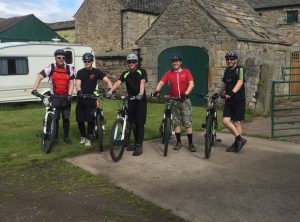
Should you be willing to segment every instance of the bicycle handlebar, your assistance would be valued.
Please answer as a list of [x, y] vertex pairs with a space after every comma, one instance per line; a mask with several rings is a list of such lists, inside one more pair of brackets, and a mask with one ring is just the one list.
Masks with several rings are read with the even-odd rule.
[[207, 94], [200, 93], [197, 93], [193, 95], [198, 95], [196, 96], [204, 98], [208, 100], [210, 100], [208, 99], [215, 100], [219, 98], [226, 99], [226, 94], [221, 93], [223, 94], [219, 94], [216, 96], [211, 96]]

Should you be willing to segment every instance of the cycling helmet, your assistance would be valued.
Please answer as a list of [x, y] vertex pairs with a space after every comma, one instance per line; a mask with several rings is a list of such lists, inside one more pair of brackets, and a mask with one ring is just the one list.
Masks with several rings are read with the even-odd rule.
[[60, 55], [64, 55], [65, 57], [65, 51], [62, 49], [58, 49], [54, 52], [54, 56]]
[[237, 52], [233, 51], [229, 51], [225, 54], [225, 58], [238, 58], [238, 56]]
[[94, 57], [92, 53], [84, 53], [82, 59], [84, 61], [93, 61], [94, 59]]
[[138, 61], [138, 56], [135, 54], [130, 54], [126, 57], [126, 61], [132, 61], [130, 60]]
[[182, 61], [182, 56], [178, 54], [173, 54], [171, 57], [171, 62], [173, 60], [177, 60]]

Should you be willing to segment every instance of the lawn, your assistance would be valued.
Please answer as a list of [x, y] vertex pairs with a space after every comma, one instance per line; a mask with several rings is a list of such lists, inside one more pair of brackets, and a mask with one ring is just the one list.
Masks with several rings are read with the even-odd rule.
[[[42, 104], [36, 103], [21, 105], [0, 105], [0, 151], [0, 166], [1, 170], [0, 183], [0, 189], [4, 195], [0, 197], [1, 206], [2, 210], [0, 216], [5, 221], [12, 221], [18, 218], [27, 218], [26, 222], [34, 217], [37, 221], [42, 214], [47, 221], [52, 221], [54, 215], [67, 219], [69, 214], [77, 215], [78, 221], [93, 221], [100, 213], [104, 216], [102, 221], [183, 221], [170, 212], [162, 209], [126, 191], [115, 186], [104, 178], [92, 175], [64, 161], [63, 158], [74, 155], [78, 155], [90, 152], [97, 152], [97, 150], [88, 150], [83, 146], [79, 144], [79, 133], [75, 119], [75, 101], [72, 105], [70, 134], [73, 144], [65, 146], [62, 142], [62, 131], [60, 127], [60, 142], [50, 154], [45, 154], [40, 151], [40, 138], [36, 136], [41, 130], [42, 120], [45, 110]], [[145, 140], [157, 138], [159, 125], [161, 121], [164, 104], [160, 103], [148, 103], [148, 112], [145, 133]], [[121, 101], [104, 100], [103, 104], [105, 117], [107, 121], [104, 144], [107, 149], [109, 132]], [[199, 130], [205, 115], [205, 108], [193, 107], [194, 130]], [[67, 201], [70, 205], [59, 208], [55, 205]], [[86, 208], [92, 208], [93, 213], [86, 212]], [[26, 206], [20, 211], [14, 211], [21, 206]], [[104, 201], [106, 205], [103, 210], [100, 206]], [[79, 201], [73, 207], [74, 200]]]

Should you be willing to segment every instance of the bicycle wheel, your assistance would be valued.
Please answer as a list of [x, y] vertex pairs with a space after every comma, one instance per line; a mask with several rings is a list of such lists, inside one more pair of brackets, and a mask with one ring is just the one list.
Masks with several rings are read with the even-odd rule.
[[97, 114], [96, 118], [97, 130], [96, 134], [97, 136], [99, 148], [100, 153], [101, 152], [103, 152], [103, 140], [104, 134], [103, 130], [104, 120], [103, 116], [101, 114]]
[[162, 144], [164, 144], [164, 127], [165, 123], [164, 125], [165, 121], [164, 119], [163, 119], [160, 125], [159, 129], [159, 133], [162, 139]]
[[112, 128], [110, 136], [110, 154], [112, 158], [115, 162], [117, 162], [121, 159], [124, 152], [125, 147], [124, 144], [125, 140], [121, 140], [124, 121], [122, 118], [118, 118], [120, 119], [116, 119], [112, 127]]
[[164, 144], [164, 156], [167, 156], [168, 150], [168, 145], [171, 133], [171, 120], [168, 116], [165, 120], [164, 127], [164, 132], [163, 136]]
[[213, 132], [213, 115], [209, 114], [207, 117], [206, 122], [206, 131], [204, 136], [205, 138], [205, 157], [208, 159], [210, 157], [211, 149], [213, 142], [214, 137]]
[[51, 149], [54, 143], [56, 131], [56, 122], [54, 114], [50, 113], [49, 113], [47, 117], [46, 125], [47, 123], [46, 129], [46, 133], [44, 132], [42, 133], [41, 150], [46, 153], [50, 153], [51, 151]]

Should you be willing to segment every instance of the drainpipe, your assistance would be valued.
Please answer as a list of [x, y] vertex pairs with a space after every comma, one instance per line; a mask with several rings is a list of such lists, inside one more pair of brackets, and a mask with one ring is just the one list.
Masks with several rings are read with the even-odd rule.
[[124, 34], [123, 31], [124, 33], [123, 27], [124, 23], [123, 25], [123, 10], [121, 10], [121, 50], [125, 49], [124, 48], [124, 38], [123, 40], [124, 36]]

